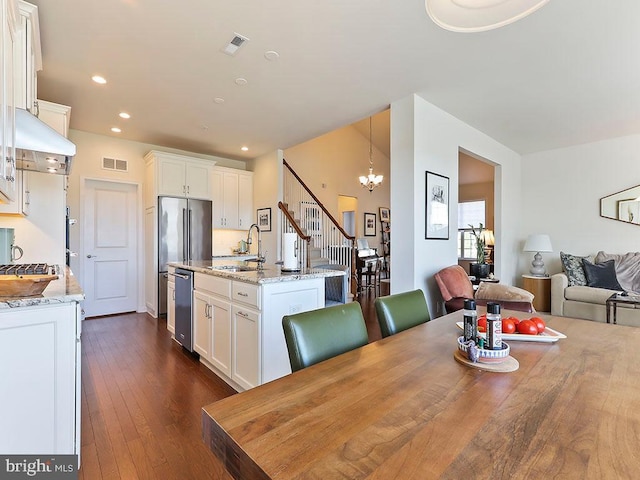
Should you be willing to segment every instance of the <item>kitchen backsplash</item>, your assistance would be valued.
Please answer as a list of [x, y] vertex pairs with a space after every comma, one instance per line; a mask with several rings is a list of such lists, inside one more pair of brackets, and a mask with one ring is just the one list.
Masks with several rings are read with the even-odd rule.
[[[234, 249], [238, 248], [238, 242], [247, 239], [247, 230], [223, 230], [213, 230], [213, 255], [225, 255], [233, 253]], [[253, 243], [251, 251], [255, 252], [257, 248], [257, 237], [255, 231], [253, 233]]]

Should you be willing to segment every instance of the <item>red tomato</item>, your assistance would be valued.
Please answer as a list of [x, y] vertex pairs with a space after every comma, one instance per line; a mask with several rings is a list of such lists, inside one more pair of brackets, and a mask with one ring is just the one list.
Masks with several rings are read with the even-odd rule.
[[543, 319], [539, 317], [532, 317], [530, 320], [535, 323], [539, 334], [545, 331], [546, 325]]
[[538, 330], [535, 323], [533, 321], [529, 320], [524, 320], [520, 321], [517, 327], [518, 333], [523, 334], [533, 335], [537, 335], [538, 334]]
[[516, 326], [514, 322], [513, 322], [511, 318], [507, 318], [507, 319], [502, 320], [502, 333], [508, 334], [512, 334], [516, 332]]
[[486, 322], [487, 324], [486, 316], [482, 316], [478, 318], [478, 331], [481, 332], [486, 332]]
[[517, 329], [517, 327], [520, 322], [520, 320], [519, 319], [515, 317], [511, 317], [511, 319], [515, 325], [516, 327]]

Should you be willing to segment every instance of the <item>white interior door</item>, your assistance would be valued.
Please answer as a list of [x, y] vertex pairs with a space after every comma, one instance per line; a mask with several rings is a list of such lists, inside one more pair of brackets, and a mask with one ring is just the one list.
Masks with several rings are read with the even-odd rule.
[[93, 180], [86, 180], [83, 201], [83, 263], [85, 300], [84, 307], [86, 317], [96, 316], [135, 311], [137, 304], [137, 220], [138, 204], [137, 185]]

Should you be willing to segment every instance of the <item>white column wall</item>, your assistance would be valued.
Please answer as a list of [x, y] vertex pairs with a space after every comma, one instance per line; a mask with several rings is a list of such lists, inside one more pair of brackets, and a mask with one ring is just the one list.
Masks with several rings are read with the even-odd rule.
[[[441, 315], [441, 297], [433, 276], [440, 269], [457, 263], [457, 238], [458, 154], [460, 149], [493, 162], [496, 166], [495, 190], [496, 274], [504, 283], [513, 284], [516, 278], [521, 200], [521, 156], [415, 94], [391, 104], [391, 211], [403, 212], [401, 219], [394, 217], [394, 241], [392, 247], [393, 268], [391, 282], [393, 294], [421, 287], [425, 292], [432, 316]], [[449, 240], [425, 240], [425, 170], [449, 177], [450, 183]]]

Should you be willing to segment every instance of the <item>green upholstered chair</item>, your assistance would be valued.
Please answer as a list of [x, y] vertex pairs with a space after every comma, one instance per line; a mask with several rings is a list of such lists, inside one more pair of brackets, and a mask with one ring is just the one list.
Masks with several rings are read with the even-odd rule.
[[430, 316], [424, 295], [421, 289], [408, 292], [377, 298], [375, 302], [376, 313], [383, 338], [400, 332], [430, 320]]
[[333, 306], [283, 317], [283, 327], [292, 371], [294, 372], [338, 355], [368, 344], [368, 336], [361, 308], [359, 303], [354, 302], [346, 304]]

